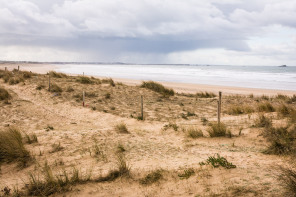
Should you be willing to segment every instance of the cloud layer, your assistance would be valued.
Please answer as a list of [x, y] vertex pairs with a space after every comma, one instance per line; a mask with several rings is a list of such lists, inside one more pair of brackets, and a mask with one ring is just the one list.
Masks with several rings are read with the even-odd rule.
[[[216, 64], [224, 64], [226, 58], [232, 58], [231, 54], [235, 53], [238, 59], [248, 57], [255, 60], [252, 64], [264, 64], [266, 57], [274, 58], [274, 62], [269, 60], [268, 64], [276, 64], [282, 60], [296, 65], [296, 60], [292, 54], [296, 52], [296, 0], [263, 0], [259, 2], [255, 0], [246, 1], [240, 0], [212, 0], [206, 1], [188, 0], [184, 1], [174, 0], [110, 0], [106, 1], [80, 0], [9, 0], [0, 0], [0, 53], [0, 59], [7, 60], [68, 61], [120, 61], [144, 63], [207, 63], [204, 57], [220, 51], [225, 51], [217, 56]], [[203, 54], [204, 58], [197, 58], [193, 54]], [[181, 55], [189, 59], [176, 58]], [[211, 63], [213, 61], [210, 57], [207, 62]]]

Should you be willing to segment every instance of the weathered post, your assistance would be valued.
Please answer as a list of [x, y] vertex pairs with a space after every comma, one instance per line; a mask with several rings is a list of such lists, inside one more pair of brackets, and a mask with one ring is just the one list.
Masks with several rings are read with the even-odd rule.
[[7, 71], [7, 67], [5, 67], [5, 71]]
[[83, 108], [85, 105], [85, 91], [83, 91]]
[[222, 97], [222, 93], [223, 92], [219, 91], [219, 100], [217, 101], [218, 103], [218, 110], [217, 108], [218, 114], [218, 126], [220, 126], [221, 111]]
[[141, 119], [144, 120], [143, 106], [143, 95], [141, 95]]
[[51, 86], [50, 77], [50, 73], [49, 76], [48, 81], [49, 79], [48, 83], [49, 87], [48, 89], [50, 92]]
[[83, 75], [84, 77], [84, 73], [83, 71]]
[[18, 66], [18, 72], [20, 70], [20, 66]]
[[220, 104], [218, 99], [217, 104], [217, 117], [218, 127], [220, 127]]

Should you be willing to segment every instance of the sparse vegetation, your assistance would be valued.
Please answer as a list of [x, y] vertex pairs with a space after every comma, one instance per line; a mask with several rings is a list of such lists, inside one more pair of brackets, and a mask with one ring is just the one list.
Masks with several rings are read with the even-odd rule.
[[28, 162], [32, 159], [29, 152], [25, 147], [23, 143], [21, 132], [16, 128], [9, 127], [9, 128], [3, 131], [0, 131], [0, 164], [4, 162], [8, 162], [6, 163], [17, 161], [21, 167], [27, 166]]
[[275, 110], [274, 106], [269, 102], [261, 102], [263, 103], [259, 103], [258, 106], [258, 111], [261, 112], [274, 112]]
[[25, 135], [26, 143], [30, 144], [35, 143], [39, 142], [38, 141], [37, 135], [35, 133], [30, 135], [26, 134]]
[[149, 173], [143, 178], [139, 180], [140, 184], [146, 185], [150, 185], [157, 182], [163, 178], [163, 170], [159, 169], [154, 171], [153, 171]]
[[52, 151], [51, 149], [50, 153], [54, 153], [60, 151], [64, 149], [65, 148], [61, 146], [60, 141], [59, 143], [55, 144], [57, 143], [52, 144]]
[[45, 88], [45, 85], [41, 84], [38, 84], [36, 88], [36, 90], [40, 90]]
[[106, 83], [111, 85], [109, 86], [115, 87], [115, 83], [112, 78], [108, 78], [110, 79], [104, 79], [103, 78], [102, 83]]
[[129, 132], [125, 123], [121, 122], [123, 123], [120, 123], [115, 126], [115, 130], [119, 132], [120, 133], [128, 134]]
[[191, 177], [191, 176], [195, 174], [195, 172], [193, 168], [187, 168], [189, 169], [185, 169], [183, 173], [179, 173], [178, 175], [180, 178], [181, 179], [187, 179]]
[[277, 110], [280, 115], [286, 117], [284, 116], [288, 116], [294, 112], [292, 111], [296, 111], [295, 110], [294, 108], [289, 106], [285, 104], [281, 104], [278, 108]]
[[296, 151], [296, 125], [289, 127], [281, 127], [277, 128], [273, 127], [266, 127], [264, 131], [263, 130], [263, 135], [269, 144], [269, 145], [265, 153], [272, 154], [278, 154], [276, 155], [284, 154], [288, 154], [295, 153]]
[[291, 162], [293, 163], [288, 166], [284, 167], [280, 167], [280, 173], [278, 176], [278, 178], [281, 182], [285, 189], [285, 195], [288, 196], [295, 197], [296, 195], [296, 166], [295, 161], [293, 161]]
[[95, 81], [91, 80], [91, 78], [85, 76], [81, 76], [77, 78], [76, 81], [83, 84], [93, 84], [94, 82]]
[[199, 98], [213, 98], [217, 96], [216, 94], [209, 92], [198, 92], [200, 93], [196, 93], [196, 97]]
[[56, 84], [51, 84], [50, 91], [51, 92], [57, 93], [61, 93], [63, 91], [61, 87]]
[[225, 168], [227, 169], [236, 168], [236, 165], [234, 165], [230, 162], [228, 162], [226, 158], [222, 157], [218, 154], [217, 154], [213, 156], [211, 156], [205, 161], [207, 162], [200, 162], [200, 165], [209, 165], [209, 164], [213, 166], [215, 168], [220, 167], [220, 166]]
[[53, 71], [51, 71], [48, 73], [51, 77], [58, 78], [67, 78], [68, 76], [66, 74]]
[[7, 100], [11, 98], [11, 96], [7, 90], [3, 88], [0, 87], [0, 101]]
[[223, 123], [218, 124], [218, 123], [214, 122], [216, 123], [213, 123], [209, 124], [209, 129], [207, 130], [211, 138], [212, 137], [222, 137], [226, 136], [231, 137], [231, 132], [228, 130], [227, 129], [226, 125]]
[[187, 129], [186, 130], [188, 137], [195, 139], [198, 138], [203, 137], [203, 132], [199, 129], [192, 126], [193, 127], [190, 127]]
[[169, 89], [164, 87], [162, 84], [152, 81], [147, 81], [149, 82], [142, 82], [141, 86], [140, 87], [149, 89], [153, 91], [157, 92], [165, 96], [174, 96], [175, 93], [173, 89]]
[[258, 118], [255, 122], [255, 126], [258, 127], [271, 127], [272, 125], [272, 120], [264, 115], [265, 114], [260, 114]]
[[178, 126], [176, 123], [168, 123], [170, 124], [166, 124], [163, 126], [163, 130], [169, 130], [167, 129], [171, 128], [175, 131], [177, 131], [179, 127]]
[[227, 110], [227, 112], [226, 113], [230, 115], [235, 115], [246, 114], [253, 113], [254, 111], [254, 109], [248, 105], [231, 105]]

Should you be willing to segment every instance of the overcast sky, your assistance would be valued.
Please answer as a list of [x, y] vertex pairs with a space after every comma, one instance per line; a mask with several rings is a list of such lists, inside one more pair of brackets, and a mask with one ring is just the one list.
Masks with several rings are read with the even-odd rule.
[[0, 0], [0, 60], [51, 61], [88, 61], [111, 62], [144, 63], [173, 63], [239, 65], [280, 65], [284, 64], [296, 66], [296, 0], [146, 0]]

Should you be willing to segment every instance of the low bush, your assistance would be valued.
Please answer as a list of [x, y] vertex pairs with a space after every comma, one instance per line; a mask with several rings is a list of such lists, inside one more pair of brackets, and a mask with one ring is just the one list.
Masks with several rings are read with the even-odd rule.
[[267, 141], [269, 144], [267, 149], [264, 153], [273, 154], [278, 154], [276, 155], [284, 154], [288, 154], [295, 153], [296, 151], [296, 125], [289, 127], [281, 127], [277, 128], [273, 127], [266, 127], [263, 132], [263, 136]]
[[196, 93], [196, 97], [199, 98], [213, 98], [217, 96], [216, 94], [209, 92], [198, 92], [200, 93]]
[[149, 89], [153, 91], [157, 92], [165, 96], [174, 96], [175, 93], [173, 89], [169, 89], [164, 87], [162, 84], [152, 81], [147, 81], [149, 82], [142, 82], [141, 86], [140, 87]]
[[120, 123], [115, 126], [115, 130], [119, 132], [120, 133], [128, 134], [129, 132], [125, 123]]
[[32, 159], [29, 152], [25, 147], [22, 138], [21, 132], [16, 128], [11, 127], [6, 130], [2, 131], [0, 131], [0, 163], [7, 162], [14, 162], [14, 161], [18, 162], [20, 166], [25, 167], [23, 166], [27, 166], [28, 162]]
[[226, 136], [231, 137], [231, 132], [228, 130], [227, 129], [226, 125], [223, 123], [217, 124], [219, 123], [213, 123], [209, 124], [209, 129], [207, 130], [211, 138], [212, 137], [222, 137]]
[[8, 100], [12, 97], [11, 96], [7, 90], [3, 88], [0, 87], [0, 101], [7, 100]]
[[259, 103], [258, 106], [258, 111], [261, 112], [274, 112], [275, 110], [274, 106], [269, 102], [261, 102], [263, 103]]
[[271, 127], [272, 125], [272, 120], [264, 115], [265, 114], [260, 114], [258, 118], [255, 122], [255, 126], [258, 127]]
[[158, 170], [153, 171], [149, 173], [143, 178], [139, 180], [140, 184], [146, 185], [150, 185], [157, 182], [163, 178], [163, 170], [158, 169]]
[[194, 127], [190, 127], [185, 131], [187, 132], [187, 136], [194, 139], [197, 138], [203, 137], [203, 132], [201, 130]]
[[209, 165], [209, 164], [213, 166], [215, 168], [220, 167], [220, 166], [225, 168], [227, 169], [236, 168], [236, 165], [234, 165], [230, 162], [228, 162], [226, 158], [222, 157], [218, 154], [217, 154], [213, 156], [211, 156], [205, 161], [207, 162], [200, 162], [200, 165]]
[[292, 197], [296, 196], [296, 164], [294, 160], [293, 163], [291, 165], [284, 167], [280, 167], [280, 172], [278, 176], [278, 178], [281, 182], [284, 187], [285, 191], [285, 196], [294, 196]]

